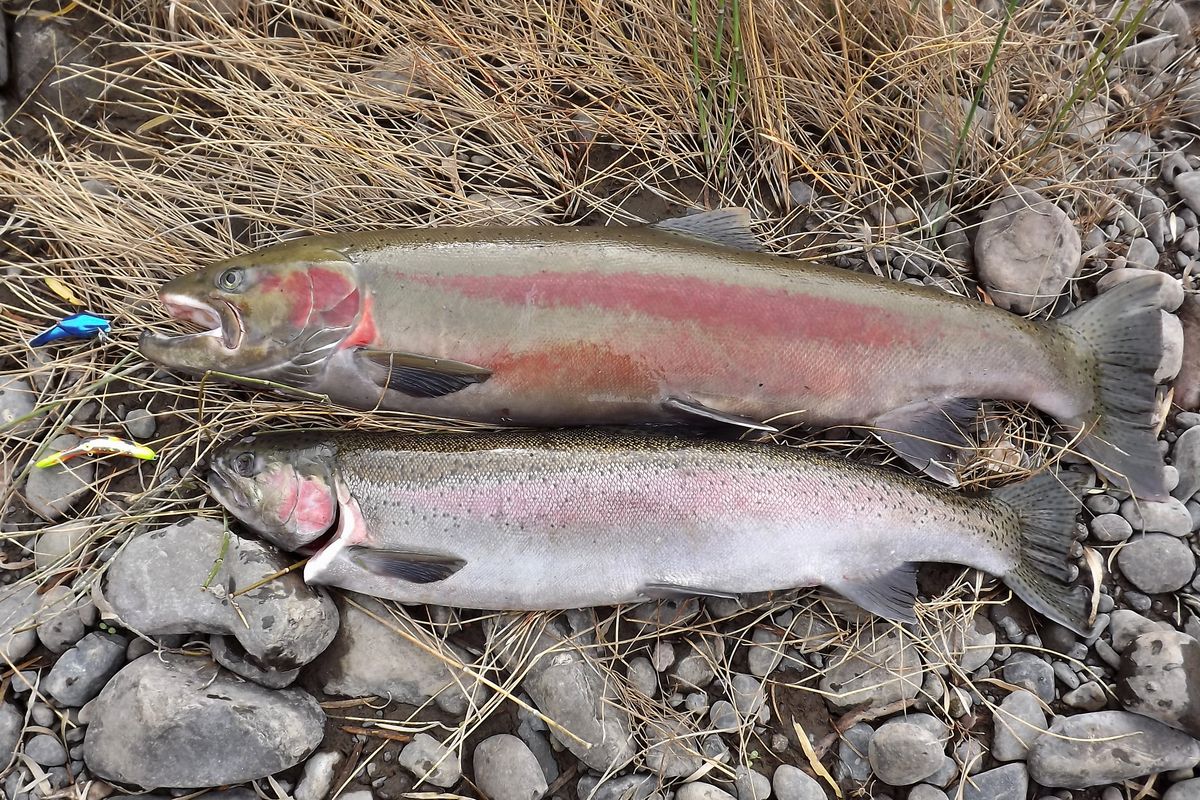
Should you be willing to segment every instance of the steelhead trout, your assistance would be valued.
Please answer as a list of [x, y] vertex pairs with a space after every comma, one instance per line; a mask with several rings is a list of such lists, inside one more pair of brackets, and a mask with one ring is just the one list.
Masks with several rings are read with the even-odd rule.
[[303, 238], [252, 252], [171, 281], [161, 289], [161, 300], [172, 315], [202, 324], [209, 330], [181, 337], [144, 332], [140, 351], [158, 364], [197, 374], [216, 371], [319, 393], [341, 405], [522, 426], [621, 424], [707, 419], [770, 429], [770, 422], [867, 426], [916, 466], [953, 484], [953, 464], [980, 399], [1025, 401], [1081, 433], [1076, 446], [1108, 478], [1146, 499], [1166, 498], [1164, 468], [1154, 432], [1155, 370], [1162, 352], [1160, 312], [1154, 282], [1128, 281], [1053, 323], [1033, 323], [1005, 311], [931, 289], [752, 251], [746, 212], [727, 209], [644, 227], [445, 228], [377, 231]]
[[990, 493], [972, 496], [915, 477], [789, 447], [584, 427], [576, 430], [420, 435], [339, 432], [269, 433], [227, 444], [213, 458], [208, 480], [211, 494], [248, 527], [283, 549], [313, 553], [304, 570], [305, 580], [405, 602], [507, 610], [567, 609], [688, 595], [725, 596], [814, 585], [828, 586], [868, 610], [894, 620], [914, 620], [915, 563], [933, 561], [968, 565], [1001, 577], [1029, 606], [1081, 634], [1087, 630], [1087, 591], [1069, 584], [1080, 475], [1046, 473]]

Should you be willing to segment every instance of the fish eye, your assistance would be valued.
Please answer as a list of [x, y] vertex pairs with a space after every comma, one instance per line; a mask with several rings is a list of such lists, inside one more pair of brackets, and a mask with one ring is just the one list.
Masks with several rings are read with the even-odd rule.
[[241, 476], [246, 477], [251, 477], [255, 472], [255, 458], [252, 452], [243, 452], [235, 458], [232, 465], [235, 472]]
[[227, 269], [220, 274], [217, 280], [218, 287], [223, 290], [231, 292], [237, 291], [243, 286], [245, 275], [244, 270], [240, 268], [235, 267]]

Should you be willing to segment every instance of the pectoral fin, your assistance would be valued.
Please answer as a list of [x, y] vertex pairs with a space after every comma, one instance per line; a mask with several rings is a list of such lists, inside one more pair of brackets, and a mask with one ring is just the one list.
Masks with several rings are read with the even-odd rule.
[[838, 582], [827, 584], [833, 589], [862, 608], [884, 618], [904, 622], [915, 622], [916, 577], [917, 569], [916, 564], [906, 563], [890, 571], [870, 579]]
[[738, 600], [738, 594], [669, 583], [648, 583], [642, 589], [642, 593], [646, 598], [656, 600], [664, 600], [711, 597], [733, 600]]
[[347, 551], [349, 559], [364, 569], [382, 577], [393, 578], [419, 584], [431, 583], [447, 579], [467, 563], [462, 559], [447, 555], [412, 552], [357, 546], [350, 546]]
[[412, 353], [359, 349], [356, 356], [370, 363], [378, 374], [377, 382], [382, 386], [415, 397], [430, 398], [443, 396], [487, 380], [493, 374], [487, 368], [449, 359], [442, 359]]
[[761, 243], [752, 231], [750, 212], [744, 208], [731, 207], [664, 220], [649, 226], [656, 229], [711, 243], [742, 250], [757, 251], [761, 249]]
[[950, 398], [938, 401], [918, 401], [886, 413], [875, 420], [875, 434], [911, 464], [942, 483], [957, 485], [958, 479], [953, 467], [961, 451], [972, 444], [966, 433], [978, 411], [978, 400], [967, 398]]
[[778, 432], [778, 429], [772, 426], [757, 422], [749, 418], [723, 412], [709, 407], [695, 400], [674, 397], [670, 397], [662, 403], [665, 408], [706, 419], [756, 430], [771, 432]]

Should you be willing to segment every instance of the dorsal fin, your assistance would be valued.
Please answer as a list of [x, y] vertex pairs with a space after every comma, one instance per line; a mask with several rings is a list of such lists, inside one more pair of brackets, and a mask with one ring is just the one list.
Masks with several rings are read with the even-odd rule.
[[757, 251], [761, 249], [761, 243], [751, 229], [751, 216], [748, 208], [730, 207], [665, 220], [655, 223], [649, 227], [667, 232], [685, 236], [707, 242], [742, 250]]

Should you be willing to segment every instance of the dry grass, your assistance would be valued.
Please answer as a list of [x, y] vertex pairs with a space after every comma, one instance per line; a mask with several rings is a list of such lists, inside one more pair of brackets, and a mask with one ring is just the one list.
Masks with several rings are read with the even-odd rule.
[[[891, 275], [895, 253], [963, 295], [975, 290], [952, 231], [976, 224], [979, 210], [1004, 185], [1034, 180], [1071, 203], [1084, 224], [1112, 218], [1127, 201], [1109, 191], [1113, 181], [1151, 178], [1149, 164], [1115, 174], [1102, 148], [1071, 133], [1082, 108], [1096, 96], [1109, 101], [1108, 131], [1155, 131], [1174, 113], [1173, 84], [1144, 67], [1113, 74], [1107, 69], [1131, 42], [1172, 28], [1158, 7], [1127, 2], [1107, 11], [1073, 3], [1011, 6], [907, 0], [688, 0], [438, 2], [432, 0], [221, 0], [187, 0], [132, 0], [98, 7], [74, 3], [53, 25], [90, 12], [102, 17], [123, 43], [51, 78], [81, 73], [103, 88], [87, 113], [50, 114], [34, 99], [20, 113], [42, 136], [0, 143], [5, 309], [0, 318], [0, 361], [6, 374], [33, 378], [39, 395], [33, 427], [0, 431], [0, 457], [18, 475], [3, 485], [4, 505], [19, 503], [20, 475], [57, 432], [118, 432], [121, 408], [148, 407], [158, 416], [157, 462], [100, 462], [90, 495], [72, 512], [88, 532], [57, 569], [21, 575], [28, 583], [70, 579], [83, 595], [104, 567], [100, 555], [139, 530], [198, 513], [200, 492], [192, 472], [219, 439], [282, 422], [372, 427], [446, 427], [450, 423], [302, 405], [274, 396], [174, 380], [138, 359], [134, 343], [142, 326], [168, 324], [152, 299], [162, 281], [212, 259], [297, 234], [387, 225], [416, 226], [507, 222], [569, 224], [583, 220], [629, 224], [680, 206], [748, 205], [772, 248]], [[865, 652], [854, 624], [818, 603], [808, 610], [825, 620], [824, 660], [801, 654], [812, 644], [778, 618], [796, 607], [789, 595], [721, 620], [706, 614], [664, 630], [627, 623], [628, 608], [569, 640], [608, 678], [614, 699], [643, 723], [677, 719], [696, 730], [681, 743], [699, 752], [709, 718], [692, 719], [662, 698], [639, 695], [624, 676], [627, 660], [661, 637], [678, 643], [724, 636], [726, 654], [712, 665], [722, 681], [741, 671], [756, 628], [779, 634], [785, 663], [766, 688], [776, 718], [786, 691], [814, 691], [833, 660]], [[922, 654], [923, 703], [964, 730], [948, 698], [977, 688], [946, 647], [947, 635], [1004, 594], [971, 573], [921, 608], [921, 625], [902, 636]], [[71, 309], [44, 281], [59, 278], [93, 310], [113, 317], [114, 339], [31, 351], [24, 342]], [[1043, 460], [1055, 456], [1040, 420], [1010, 407], [988, 426], [995, 437], [967, 477], [973, 483], [993, 476], [987, 460], [1023, 470], [1007, 441]], [[490, 648], [472, 669], [497, 683], [497, 694], [454, 728], [433, 731], [457, 748], [517, 687], [517, 672], [500, 671]], [[769, 752], [770, 737], [745, 718], [725, 740], [737, 744], [731, 761], [705, 763], [712, 778]], [[40, 523], [9, 525], [9, 553], [29, 552]], [[543, 616], [506, 628], [500, 648], [534, 640]], [[389, 720], [386, 730], [409, 732], [430, 727], [427, 715]], [[1167, 66], [1175, 75], [1194, 52], [1182, 38]], [[794, 740], [794, 721], [816, 737], [812, 719], [772, 723]], [[416, 619], [433, 643], [446, 638], [446, 628]], [[802, 180], [816, 191], [811, 200], [788, 189]], [[922, 112], [942, 121], [921, 125]]]

